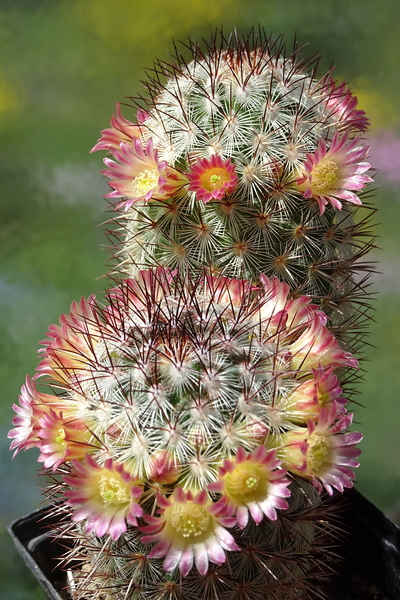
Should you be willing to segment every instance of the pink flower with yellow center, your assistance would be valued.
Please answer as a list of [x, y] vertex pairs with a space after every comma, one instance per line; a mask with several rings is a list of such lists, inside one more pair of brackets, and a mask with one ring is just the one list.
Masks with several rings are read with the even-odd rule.
[[27, 375], [25, 384], [21, 389], [21, 393], [19, 399], [20, 405], [13, 404], [13, 409], [17, 414], [13, 420], [14, 429], [10, 430], [7, 437], [13, 439], [10, 446], [10, 450], [15, 450], [13, 457], [22, 449], [26, 450], [33, 447], [37, 446], [39, 442], [40, 419], [52, 409], [61, 409], [63, 405], [60, 399], [56, 396], [41, 393], [37, 390], [34, 382]]
[[249, 511], [256, 524], [260, 523], [265, 516], [272, 520], [278, 519], [276, 509], [288, 509], [288, 503], [286, 499], [291, 495], [287, 487], [291, 482], [285, 478], [287, 471], [281, 468], [281, 461], [277, 458], [275, 450], [268, 450], [263, 446], [259, 446], [254, 452], [248, 453], [240, 446], [234, 460], [225, 460], [223, 466], [219, 468], [219, 480], [209, 485], [208, 489], [213, 492], [222, 492], [222, 497], [217, 504], [228, 505], [231, 511], [235, 511], [239, 528], [243, 529], [247, 525], [249, 518]]
[[358, 102], [356, 96], [355, 97], [343, 82], [338, 88], [332, 78], [324, 92], [327, 97], [325, 105], [338, 126], [341, 130], [351, 130], [366, 131], [369, 126], [369, 121], [364, 111], [356, 108]]
[[117, 162], [109, 158], [103, 159], [108, 169], [101, 172], [111, 180], [109, 184], [113, 191], [105, 196], [109, 198], [125, 198], [125, 200], [117, 205], [117, 209], [124, 207], [126, 211], [135, 203], [153, 200], [166, 200], [172, 196], [187, 183], [186, 177], [178, 171], [169, 166], [166, 161], [159, 161], [158, 150], [153, 147], [153, 140], [149, 139], [144, 149], [139, 139], [135, 139], [130, 143], [122, 143], [119, 149], [113, 151], [113, 155]]
[[363, 174], [371, 168], [370, 163], [364, 160], [367, 156], [369, 148], [364, 146], [359, 138], [351, 140], [346, 132], [341, 138], [336, 132], [328, 151], [325, 141], [320, 139], [317, 150], [314, 154], [308, 154], [304, 163], [302, 172], [296, 183], [304, 198], [314, 198], [319, 204], [320, 214], [324, 213], [325, 207], [329, 203], [340, 211], [342, 207], [341, 199], [353, 204], [360, 205], [362, 200], [353, 192], [360, 190], [368, 183], [374, 180], [370, 177]]
[[302, 369], [300, 370], [315, 369], [321, 367], [334, 367], [347, 366], [357, 368], [358, 362], [350, 353], [343, 350], [339, 345], [335, 337], [325, 326], [327, 318], [321, 311], [317, 311], [310, 323], [297, 340], [292, 343], [290, 349], [292, 356], [292, 364], [294, 369]]
[[37, 376], [48, 375], [50, 379], [65, 386], [69, 384], [76, 373], [86, 371], [93, 358], [94, 349], [101, 339], [103, 326], [99, 324], [98, 317], [94, 310], [95, 296], [90, 296], [88, 300], [83, 297], [79, 303], [75, 302], [71, 303], [71, 311], [69, 315], [61, 315], [59, 325], [51, 325], [47, 334], [47, 338], [40, 343], [45, 347], [39, 351], [44, 355], [37, 368]]
[[339, 385], [339, 380], [333, 371], [333, 367], [327, 368], [320, 367], [313, 370], [313, 378], [300, 383], [297, 388], [282, 401], [280, 408], [284, 410], [290, 420], [295, 423], [304, 424], [310, 419], [314, 421], [318, 420], [319, 415], [322, 408], [328, 408], [337, 402], [338, 409], [344, 412], [344, 405], [347, 404], [347, 400], [341, 396], [342, 390]]
[[238, 182], [235, 166], [230, 159], [223, 160], [219, 155], [212, 155], [210, 159], [202, 158], [192, 165], [187, 176], [189, 183], [189, 191], [194, 191], [196, 194], [196, 199], [201, 200], [205, 203], [214, 200], [219, 200], [232, 193]]
[[353, 414], [340, 414], [340, 407], [334, 403], [331, 407], [322, 409], [317, 423], [309, 421], [306, 428], [286, 432], [281, 436], [282, 448], [277, 452], [286, 468], [291, 472], [311, 480], [320, 493], [324, 487], [329, 494], [333, 495], [333, 487], [343, 493], [344, 488], [352, 488], [354, 476], [354, 469], [360, 465], [356, 460], [361, 451], [356, 445], [362, 440], [362, 434], [357, 432], [342, 433], [351, 425]]
[[101, 137], [90, 152], [93, 152], [101, 150], [107, 150], [112, 152], [119, 149], [121, 143], [131, 142], [134, 139], [140, 139], [141, 136], [140, 127], [132, 123], [122, 116], [119, 103], [116, 104], [116, 114], [112, 116], [110, 123], [111, 127], [101, 131]]
[[73, 521], [81, 521], [86, 520], [85, 527], [88, 533], [94, 533], [100, 537], [109, 533], [111, 539], [116, 540], [127, 531], [127, 524], [137, 527], [137, 519], [143, 515], [143, 510], [137, 501], [141, 497], [143, 491], [139, 481], [130, 475], [124, 468], [122, 464], [116, 463], [111, 459], [107, 459], [101, 467], [90, 455], [86, 454], [84, 463], [73, 459], [73, 470], [70, 475], [63, 476], [65, 483], [73, 489], [65, 491], [66, 503], [77, 509], [71, 517]]
[[91, 434], [86, 425], [80, 420], [73, 418], [64, 419], [62, 412], [57, 412], [51, 409], [48, 413], [43, 414], [39, 421], [41, 429], [38, 431], [39, 445], [41, 452], [38, 461], [43, 462], [45, 468], [51, 468], [55, 472], [61, 463], [74, 459], [84, 458], [91, 446], [89, 442]]
[[221, 515], [221, 508], [212, 502], [205, 489], [194, 496], [190, 491], [186, 492], [178, 486], [169, 498], [159, 496], [158, 501], [162, 514], [158, 516], [145, 515], [145, 519], [148, 524], [140, 529], [147, 535], [142, 537], [142, 543], [156, 543], [149, 554], [149, 558], [164, 558], [163, 566], [166, 571], [170, 571], [179, 566], [182, 575], [186, 576], [192, 568], [194, 563], [199, 573], [204, 575], [208, 572], [209, 560], [221, 566], [226, 560], [225, 551], [240, 550], [233, 537], [225, 528], [233, 526], [237, 521], [231, 517]]

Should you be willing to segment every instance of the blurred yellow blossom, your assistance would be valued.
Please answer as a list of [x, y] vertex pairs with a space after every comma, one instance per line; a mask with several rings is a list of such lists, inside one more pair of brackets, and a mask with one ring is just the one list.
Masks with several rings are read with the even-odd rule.
[[85, 27], [106, 41], [113, 47], [124, 45], [127, 49], [144, 45], [154, 51], [166, 40], [169, 46], [170, 39], [178, 34], [182, 37], [182, 32], [190, 33], [194, 28], [200, 33], [210, 27], [215, 27], [215, 23], [222, 22], [226, 23], [234, 18], [236, 0], [220, 0], [216, 3], [205, 0], [193, 0], [189, 3], [185, 0], [150, 0], [144, 3], [134, 3], [130, 0], [111, 0], [107, 3], [96, 0], [88, 0], [84, 3], [80, 0], [73, 0], [69, 8], [74, 14], [80, 26]]
[[21, 94], [17, 87], [7, 80], [0, 71], [0, 119], [5, 115], [9, 116], [11, 112], [12, 113], [16, 113], [20, 108], [22, 103], [22, 99]]
[[372, 83], [367, 80], [359, 80], [358, 85], [353, 86], [353, 92], [358, 99], [358, 103], [357, 107], [367, 113], [371, 124], [371, 129], [387, 129], [393, 127], [398, 120], [398, 112], [396, 107], [392, 100], [393, 96], [389, 96], [383, 92], [385, 91], [377, 87], [373, 88]]

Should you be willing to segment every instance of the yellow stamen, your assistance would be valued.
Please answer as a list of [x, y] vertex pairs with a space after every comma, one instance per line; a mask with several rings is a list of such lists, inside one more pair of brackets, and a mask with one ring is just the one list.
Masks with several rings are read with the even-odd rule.
[[64, 443], [66, 435], [65, 430], [62, 426], [58, 431], [58, 435], [55, 439], [55, 442], [58, 443]]
[[314, 475], [321, 473], [329, 455], [330, 445], [327, 437], [315, 434], [312, 434], [308, 440], [308, 447], [306, 455], [307, 467], [310, 472]]
[[185, 538], [197, 538], [206, 532], [210, 526], [211, 516], [205, 507], [198, 505], [191, 501], [184, 504], [176, 504], [171, 507], [170, 523], [176, 531], [180, 533]]
[[317, 390], [317, 398], [319, 406], [323, 407], [328, 403], [329, 399], [329, 393], [322, 393]]
[[99, 482], [99, 487], [100, 495], [105, 503], [113, 505], [118, 505], [128, 503], [130, 500], [130, 496], [128, 486], [118, 479], [114, 477], [110, 477], [105, 475], [102, 475]]
[[150, 191], [158, 186], [159, 174], [158, 170], [147, 170], [147, 169], [142, 172], [136, 177], [132, 181], [134, 194], [139, 196], [146, 195]]
[[225, 168], [215, 167], [211, 169], [207, 170], [200, 176], [200, 180], [202, 187], [208, 191], [223, 188], [224, 184], [230, 181], [230, 175]]
[[337, 189], [334, 187], [338, 180], [338, 165], [334, 161], [330, 160], [323, 160], [313, 168], [311, 176], [312, 189], [317, 192], [322, 193], [326, 193], [333, 189]]
[[225, 476], [226, 488], [227, 493], [231, 500], [240, 505], [255, 501], [259, 501], [265, 498], [267, 494], [268, 483], [260, 468], [257, 465], [246, 462], [236, 466], [233, 471]]

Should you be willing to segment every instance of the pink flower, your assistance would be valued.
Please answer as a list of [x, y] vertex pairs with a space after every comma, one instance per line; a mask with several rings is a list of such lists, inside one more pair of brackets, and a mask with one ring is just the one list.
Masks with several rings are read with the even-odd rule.
[[213, 302], [233, 305], [238, 306], [243, 305], [253, 290], [258, 289], [250, 281], [242, 279], [241, 280], [227, 277], [206, 275], [204, 281], [206, 294]]
[[93, 353], [94, 349], [101, 339], [103, 325], [99, 324], [98, 317], [94, 310], [95, 296], [90, 296], [88, 300], [83, 297], [79, 303], [75, 302], [71, 303], [71, 310], [69, 315], [61, 315], [59, 325], [51, 325], [47, 334], [48, 338], [40, 343], [45, 347], [38, 351], [44, 355], [38, 366], [36, 378], [45, 374], [55, 381], [63, 385], [68, 385], [77, 373], [87, 371], [88, 366], [93, 360]]
[[264, 295], [260, 307], [260, 313], [262, 321], [267, 324], [268, 328], [272, 330], [295, 329], [300, 325], [311, 321], [320, 311], [316, 310], [316, 305], [312, 304], [310, 296], [301, 296], [295, 299], [289, 299], [290, 287], [287, 283], [281, 281], [276, 277], [269, 278], [262, 273], [259, 278], [264, 290]]
[[310, 419], [314, 421], [318, 420], [321, 409], [330, 407], [335, 403], [337, 403], [338, 408], [343, 411], [347, 400], [341, 396], [342, 391], [339, 385], [339, 381], [337, 377], [333, 372], [333, 367], [327, 368], [320, 367], [313, 370], [313, 378], [300, 383], [291, 394], [289, 394], [279, 406], [284, 410], [290, 420], [295, 423], [304, 424]]
[[342, 492], [346, 488], [351, 488], [355, 475], [353, 469], [360, 465], [356, 460], [361, 451], [355, 447], [362, 439], [362, 434], [357, 432], [342, 433], [352, 423], [352, 414], [340, 415], [340, 408], [334, 403], [330, 408], [322, 408], [317, 424], [309, 420], [307, 428], [301, 428], [282, 434], [282, 448], [277, 452], [284, 465], [291, 472], [311, 480], [320, 493], [324, 487], [331, 496], [334, 488]]
[[323, 91], [327, 98], [325, 102], [325, 106], [330, 111], [330, 115], [335, 121], [338, 128], [342, 131], [356, 130], [361, 131], [366, 131], [369, 126], [369, 121], [364, 111], [356, 108], [358, 102], [356, 96], [353, 95], [350, 90], [346, 88], [346, 84], [344, 83], [337, 87], [333, 79], [330, 79], [328, 84]]
[[159, 200], [165, 200], [172, 196], [187, 183], [186, 177], [176, 170], [172, 168], [164, 161], [159, 161], [158, 152], [153, 146], [153, 140], [149, 139], [144, 149], [139, 139], [135, 139], [130, 143], [121, 143], [119, 149], [112, 152], [116, 162], [109, 158], [104, 158], [104, 162], [109, 169], [101, 171], [107, 177], [111, 179], [109, 184], [113, 191], [105, 196], [111, 198], [125, 198], [125, 200], [117, 205], [117, 209], [124, 207], [126, 212], [134, 203], [146, 202], [152, 199]]
[[57, 412], [51, 409], [48, 413], [43, 414], [39, 421], [41, 429], [38, 431], [39, 445], [41, 452], [38, 461], [43, 462], [45, 468], [51, 468], [55, 472], [61, 463], [74, 459], [83, 458], [90, 448], [89, 442], [91, 434], [86, 425], [81, 421], [75, 418], [64, 418], [62, 412]]
[[350, 141], [347, 132], [340, 138], [336, 132], [328, 151], [325, 141], [320, 139], [317, 150], [314, 154], [308, 154], [304, 163], [302, 175], [297, 181], [298, 188], [303, 194], [304, 198], [314, 198], [318, 203], [322, 215], [328, 202], [334, 207], [341, 211], [342, 206], [341, 199], [353, 204], [360, 205], [361, 201], [354, 192], [362, 189], [365, 185], [373, 180], [368, 175], [363, 175], [372, 165], [368, 162], [364, 162], [370, 148], [363, 146], [359, 137]]
[[206, 203], [212, 200], [221, 200], [225, 196], [231, 194], [238, 182], [235, 166], [230, 159], [224, 160], [217, 155], [212, 155], [210, 159], [202, 158], [192, 165], [187, 176], [190, 183], [188, 190], [196, 192], [196, 198]]
[[101, 137], [93, 148], [90, 153], [101, 150], [107, 150], [112, 152], [119, 149], [121, 143], [131, 142], [134, 139], [140, 139], [141, 135], [139, 126], [132, 123], [122, 116], [119, 103], [116, 104], [116, 115], [113, 115], [110, 123], [111, 127], [101, 131]]
[[105, 314], [108, 322], [114, 325], [120, 323], [126, 313], [128, 307], [134, 307], [144, 315], [149, 305], [159, 303], [164, 296], [171, 293], [171, 284], [176, 272], [164, 267], [159, 267], [154, 269], [140, 270], [136, 279], [130, 278], [123, 280], [119, 287], [113, 288], [107, 293], [110, 300], [110, 305], [105, 310]]
[[167, 450], [160, 450], [153, 454], [150, 459], [151, 463], [149, 478], [157, 483], [164, 485], [169, 485], [175, 482], [181, 474], [181, 468], [176, 463], [171, 453]]
[[73, 521], [87, 520], [85, 526], [88, 533], [94, 532], [99, 537], [109, 534], [112, 540], [116, 540], [127, 531], [127, 523], [134, 526], [138, 526], [137, 519], [143, 515], [143, 510], [137, 502], [143, 491], [139, 484], [138, 480], [131, 476], [124, 468], [122, 464], [116, 463], [111, 459], [107, 459], [101, 467], [91, 456], [87, 454], [83, 463], [73, 459], [73, 469], [72, 474], [64, 477], [65, 483], [73, 489], [65, 491], [66, 503], [77, 509], [72, 516]]
[[145, 515], [145, 519], [148, 524], [140, 529], [147, 535], [142, 537], [142, 543], [157, 543], [149, 553], [149, 558], [164, 558], [163, 566], [166, 571], [170, 571], [178, 566], [183, 576], [186, 576], [195, 564], [200, 574], [205, 575], [208, 570], [209, 560], [221, 566], [226, 560], [225, 551], [239, 550], [234, 538], [225, 528], [233, 526], [237, 522], [233, 518], [221, 515], [221, 508], [212, 503], [205, 490], [194, 496], [190, 491], [186, 492], [178, 486], [168, 499], [162, 496], [157, 499], [162, 514], [158, 516]]
[[277, 520], [276, 508], [283, 509], [288, 508], [288, 502], [284, 499], [290, 496], [290, 491], [286, 488], [291, 482], [285, 478], [286, 470], [281, 468], [281, 461], [277, 459], [275, 450], [268, 450], [263, 446], [259, 446], [254, 452], [248, 453], [240, 446], [234, 460], [225, 460], [223, 466], [219, 468], [219, 481], [208, 486], [208, 490], [224, 494], [218, 504], [230, 506], [236, 513], [238, 525], [242, 530], [247, 525], [250, 513], [256, 524], [260, 523], [265, 516], [272, 520]]
[[321, 367], [334, 367], [347, 366], [357, 368], [358, 362], [350, 353], [343, 350], [339, 345], [335, 337], [325, 326], [327, 318], [321, 311], [317, 311], [307, 327], [299, 337], [290, 345], [290, 351], [292, 354], [292, 364], [294, 369], [315, 369]]
[[41, 428], [39, 420], [53, 408], [62, 408], [61, 400], [55, 396], [41, 393], [37, 390], [34, 382], [27, 375], [25, 384], [21, 389], [21, 393], [19, 399], [20, 405], [13, 404], [13, 408], [17, 415], [13, 420], [14, 429], [10, 430], [7, 437], [13, 439], [9, 450], [15, 449], [13, 457], [22, 449], [26, 450], [33, 447], [37, 446], [39, 441], [39, 432]]

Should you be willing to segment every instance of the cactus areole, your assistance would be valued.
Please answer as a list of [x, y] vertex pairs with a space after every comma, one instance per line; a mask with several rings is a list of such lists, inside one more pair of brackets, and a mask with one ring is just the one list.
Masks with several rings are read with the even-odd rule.
[[[366, 282], [371, 269], [362, 259], [373, 242], [366, 193], [372, 174], [363, 135], [369, 123], [350, 90], [328, 74], [318, 76], [316, 59], [300, 59], [297, 50], [288, 55], [283, 44], [253, 32], [245, 39], [218, 33], [203, 50], [189, 41], [170, 63], [156, 62], [145, 97], [131, 100], [137, 111], [135, 123], [123, 116], [120, 105], [92, 151], [107, 151], [104, 174], [109, 181], [115, 284], [101, 301], [93, 296], [75, 303], [46, 333], [36, 374], [25, 381], [10, 436], [13, 451], [37, 447], [44, 471], [51, 477], [46, 497], [57, 500], [58, 535], [73, 548], [62, 559], [70, 574], [70, 593], [73, 598], [179, 600], [224, 600], [228, 597], [270, 599], [319, 597], [334, 552], [332, 544], [339, 534], [329, 498], [352, 487], [362, 434], [349, 430], [353, 416], [348, 410], [349, 381], [355, 380], [368, 306]], [[42, 393], [42, 383], [48, 384], [50, 393]]]

